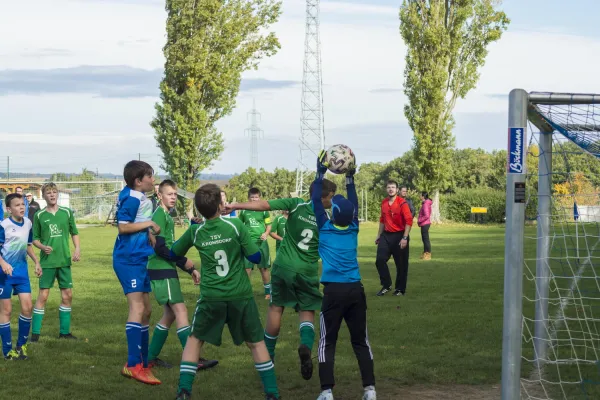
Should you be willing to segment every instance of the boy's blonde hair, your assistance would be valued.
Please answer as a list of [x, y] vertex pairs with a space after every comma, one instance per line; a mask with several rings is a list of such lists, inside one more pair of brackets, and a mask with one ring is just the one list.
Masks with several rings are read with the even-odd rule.
[[43, 197], [46, 192], [48, 190], [56, 190], [58, 193], [58, 189], [55, 183], [51, 182], [43, 184], [43, 185], [41, 189], [41, 193]]

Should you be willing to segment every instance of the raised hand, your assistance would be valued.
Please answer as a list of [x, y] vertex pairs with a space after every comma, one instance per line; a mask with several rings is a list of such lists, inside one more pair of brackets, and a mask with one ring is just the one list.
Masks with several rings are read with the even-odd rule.
[[326, 152], [325, 150], [321, 150], [318, 156], [317, 163], [317, 172], [322, 173], [320, 174], [325, 174], [327, 170], [329, 165], [327, 161], [326, 160]]

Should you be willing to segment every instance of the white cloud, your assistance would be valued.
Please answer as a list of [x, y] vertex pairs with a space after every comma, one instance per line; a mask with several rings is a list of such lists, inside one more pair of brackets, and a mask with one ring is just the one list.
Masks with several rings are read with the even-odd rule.
[[[362, 161], [387, 161], [410, 147], [411, 134], [403, 114], [405, 99], [402, 90], [405, 48], [398, 31], [398, 7], [340, 2], [321, 2], [321, 33], [324, 91], [325, 124], [328, 142], [345, 142], [353, 146]], [[84, 65], [106, 66], [123, 65], [149, 70], [162, 68], [166, 16], [162, 2], [131, 1], [127, 2], [107, 1], [31, 0], [25, 16], [22, 6], [14, 2], [6, 4], [0, 16], [0, 36], [12, 38], [0, 42], [0, 69], [40, 69], [69, 68]], [[534, 26], [531, 31], [509, 31], [500, 42], [492, 45], [477, 88], [457, 104], [457, 142], [458, 146], [504, 147], [507, 100], [497, 96], [517, 87], [533, 90], [600, 92], [600, 84], [595, 78], [600, 56], [600, 40], [556, 32], [536, 31]], [[34, 144], [61, 143], [52, 147], [54, 156], [67, 159], [69, 153], [86, 154], [87, 161], [118, 172], [122, 165], [107, 158], [119, 154], [152, 153], [158, 153], [149, 123], [154, 114], [155, 98], [105, 99], [83, 94], [57, 94], [38, 96], [13, 95], [0, 97], [0, 133], [0, 142], [14, 144], [11, 152], [26, 154], [38, 149]], [[243, 134], [248, 124], [247, 115], [254, 99], [262, 116], [261, 126], [266, 134], [259, 147], [261, 163], [269, 169], [279, 166], [295, 168], [300, 120], [301, 86], [239, 93], [237, 110], [218, 123], [226, 138], [226, 150], [212, 169], [219, 172], [239, 172], [248, 166], [248, 140]], [[276, 56], [262, 61], [258, 70], [246, 72], [245, 77], [283, 81], [301, 81], [304, 54], [305, 2], [301, 0], [285, 0], [282, 20], [273, 27], [283, 46]], [[78, 170], [79, 159], [73, 159], [73, 170]]]

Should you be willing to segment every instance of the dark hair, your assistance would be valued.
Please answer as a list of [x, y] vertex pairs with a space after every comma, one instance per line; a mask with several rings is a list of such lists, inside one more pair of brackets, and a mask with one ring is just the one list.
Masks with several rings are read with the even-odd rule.
[[408, 190], [407, 186], [405, 185], [403, 185], [398, 189], [402, 190], [403, 189], [407, 189]]
[[397, 189], [398, 188], [399, 188], [398, 182], [394, 180], [391, 180], [391, 179], [387, 181], [386, 186], [391, 185], [395, 185]]
[[135, 182], [137, 178], [141, 180], [146, 176], [153, 176], [154, 172], [153, 168], [147, 163], [143, 161], [134, 160], [127, 163], [124, 168], [123, 176], [126, 183], [129, 188], [134, 188]]
[[424, 191], [420, 194], [426, 199], [429, 199], [429, 195], [428, 192]]
[[5, 203], [7, 207], [10, 207], [11, 205], [12, 200], [17, 199], [21, 199], [24, 197], [20, 194], [16, 193], [10, 193], [12, 194], [7, 195], [5, 199]]
[[261, 190], [255, 187], [251, 187], [248, 191], [248, 196], [255, 195], [261, 196]]
[[[323, 198], [327, 197], [330, 193], [334, 193], [335, 194], [337, 190], [337, 185], [333, 182], [327, 179], [323, 179], [322, 182], [322, 198]], [[310, 184], [309, 193], [311, 196], [313, 191], [314, 182]]]
[[16, 190], [19, 189], [23, 190], [23, 187], [22, 186], [18, 186], [14, 189]]
[[177, 186], [175, 182], [169, 179], [165, 179], [158, 185], [159, 187], [159, 191], [163, 191], [161, 190], [166, 186], [172, 187], [173, 188], [177, 188]]
[[205, 184], [196, 191], [194, 200], [196, 208], [203, 217], [207, 219], [212, 218], [217, 212], [221, 203], [221, 191], [220, 187], [215, 184]]

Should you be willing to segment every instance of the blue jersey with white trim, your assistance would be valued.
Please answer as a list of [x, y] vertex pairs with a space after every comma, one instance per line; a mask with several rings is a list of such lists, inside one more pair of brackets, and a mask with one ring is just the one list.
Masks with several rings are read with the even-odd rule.
[[[28, 245], [32, 243], [32, 223], [26, 216], [20, 224], [9, 217], [0, 222], [0, 255], [7, 263], [11, 265], [13, 269], [12, 276], [12, 280], [28, 280], [27, 249]], [[0, 275], [4, 274], [0, 269]]]
[[[148, 229], [130, 234], [118, 234], [113, 251], [113, 259], [117, 264], [134, 265], [147, 264], [149, 255], [154, 254], [154, 250], [150, 243]], [[123, 224], [145, 222], [151, 221], [153, 212], [152, 201], [148, 199], [144, 193], [125, 187], [120, 193], [118, 198], [116, 218], [118, 224]]]

